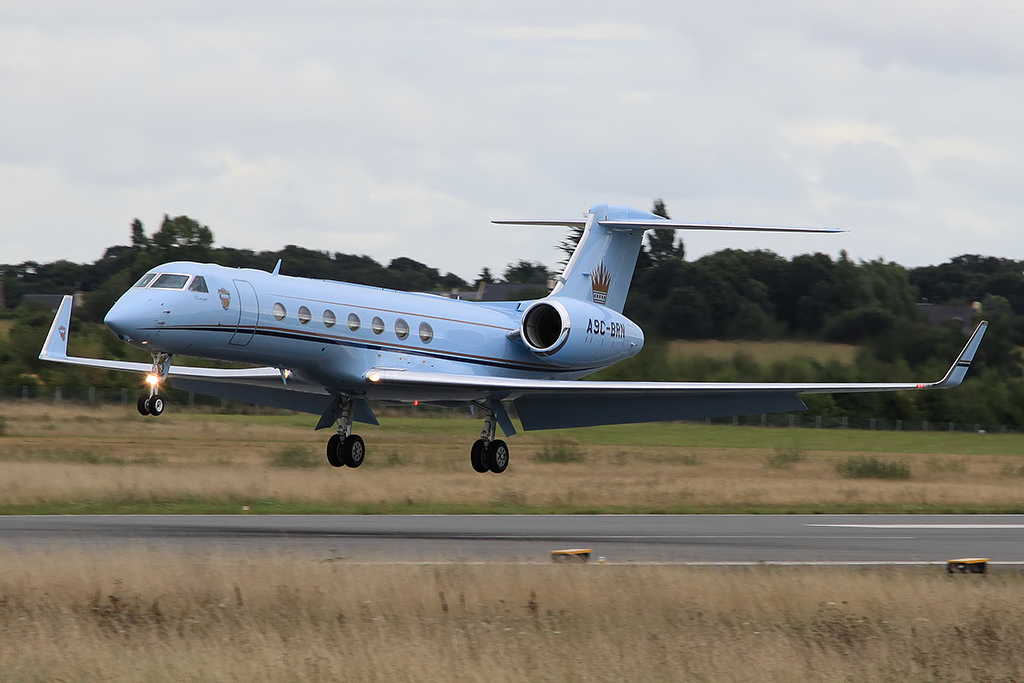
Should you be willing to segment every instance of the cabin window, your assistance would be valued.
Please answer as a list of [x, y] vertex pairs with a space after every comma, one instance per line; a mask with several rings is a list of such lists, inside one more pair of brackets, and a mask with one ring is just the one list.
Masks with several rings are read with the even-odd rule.
[[298, 310], [298, 319], [301, 324], [306, 324], [310, 322], [311, 318], [311, 313], [310, 309], [305, 306], [301, 306]]
[[204, 276], [196, 276], [188, 287], [188, 291], [203, 293], [208, 293], [209, 291]]
[[348, 326], [351, 331], [356, 331], [360, 329], [361, 323], [359, 316], [354, 313], [350, 313], [347, 318]]
[[410, 329], [408, 324], [403, 318], [398, 318], [395, 323], [395, 332], [397, 336], [400, 340], [406, 339], [409, 335]]
[[280, 303], [275, 303], [273, 307], [273, 314], [276, 320], [280, 321], [284, 320], [287, 314], [285, 307]]
[[141, 278], [133, 287], [142, 288], [146, 287], [157, 275], [154, 273], [148, 273]]
[[434, 336], [434, 333], [431, 326], [426, 322], [421, 322], [419, 326], [419, 335], [422, 342], [426, 344], [431, 342]]
[[162, 274], [152, 283], [151, 288], [176, 289], [183, 289], [189, 278], [189, 275], [167, 274]]
[[385, 325], [383, 320], [379, 317], [375, 316], [372, 320], [371, 325], [372, 329], [375, 334], [382, 334], [385, 330]]
[[324, 311], [323, 316], [323, 323], [325, 327], [329, 328], [333, 328], [337, 321], [335, 314], [329, 309]]

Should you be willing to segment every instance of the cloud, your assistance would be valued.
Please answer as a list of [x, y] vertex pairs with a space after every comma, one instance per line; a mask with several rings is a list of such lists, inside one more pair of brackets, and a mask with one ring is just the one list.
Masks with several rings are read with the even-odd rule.
[[677, 3], [653, 0], [628, 6], [601, 0], [586, 5], [525, 2], [498, 6], [461, 1], [297, 2], [140, 3], [112, 0], [84, 4], [63, 0], [11, 0], [0, 7], [0, 229], [5, 237], [0, 261], [92, 259], [113, 242], [127, 242], [127, 225], [136, 215], [155, 227], [163, 213], [190, 215], [211, 227], [220, 243], [263, 250], [294, 242], [308, 247], [370, 254], [382, 261], [405, 255], [466, 277], [520, 259], [557, 263], [560, 234], [544, 229], [494, 229], [489, 218], [576, 217], [590, 205], [606, 201], [648, 208], [653, 197], [664, 198], [673, 217], [698, 220], [843, 226], [853, 232], [830, 240], [687, 234], [688, 254], [729, 246], [766, 247], [788, 254], [817, 249], [872, 259], [880, 253], [910, 265], [940, 261], [987, 244], [996, 255], [1024, 258], [1024, 238], [1013, 229], [1024, 217], [1014, 191], [1023, 144], [1019, 128], [1024, 101], [1020, 12], [1013, 3], [883, 2]]
[[821, 187], [854, 199], [865, 200], [889, 200], [907, 198], [912, 192], [911, 172], [901, 152], [893, 146], [875, 141], [844, 142], [823, 155]]

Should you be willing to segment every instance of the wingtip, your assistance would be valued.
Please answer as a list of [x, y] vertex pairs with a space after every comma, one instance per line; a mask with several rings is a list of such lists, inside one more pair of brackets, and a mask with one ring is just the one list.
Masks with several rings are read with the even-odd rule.
[[53, 359], [63, 359], [67, 357], [67, 339], [69, 332], [71, 311], [73, 306], [73, 295], [65, 295], [62, 300], [57, 310], [38, 358], [42, 360]]
[[933, 385], [932, 388], [954, 388], [962, 383], [974, 359], [989, 324], [988, 320], [981, 320], [977, 326], [963, 349], [943, 379]]

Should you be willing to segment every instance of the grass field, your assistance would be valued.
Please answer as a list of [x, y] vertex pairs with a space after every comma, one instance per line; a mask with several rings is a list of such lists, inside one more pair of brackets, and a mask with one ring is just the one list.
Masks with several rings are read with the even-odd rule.
[[[763, 512], [1024, 512], [1024, 436], [954, 432], [881, 432], [663, 424], [525, 433], [510, 439], [513, 461], [507, 473], [478, 475], [469, 467], [468, 448], [479, 432], [479, 420], [384, 416], [383, 426], [360, 428], [369, 448], [366, 464], [357, 470], [329, 468], [322, 453], [328, 432], [313, 432], [314, 417], [299, 415], [221, 415], [170, 411], [159, 418], [142, 418], [131, 408], [9, 403], [0, 406], [0, 513], [148, 512], [238, 512], [244, 504], [254, 512], [422, 513]], [[909, 475], [900, 479], [846, 478], [851, 460], [875, 460]]]
[[941, 569], [732, 568], [720, 569], [663, 566], [449, 565], [430, 566], [346, 564], [279, 555], [247, 559], [135, 551], [122, 553], [0, 554], [0, 680], [11, 681], [417, 681], [902, 681], [1016, 681], [1024, 667], [1024, 579], [1019, 572], [949, 576]]

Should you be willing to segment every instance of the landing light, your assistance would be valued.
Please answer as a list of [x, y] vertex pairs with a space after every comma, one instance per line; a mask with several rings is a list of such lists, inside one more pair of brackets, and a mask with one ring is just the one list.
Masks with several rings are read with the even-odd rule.
[[371, 372], [367, 377], [368, 381], [375, 383], [379, 382], [381, 378], [380, 374], [376, 372]]
[[159, 384], [160, 380], [158, 375], [151, 373], [146, 376], [145, 381], [149, 384], [154, 386]]

